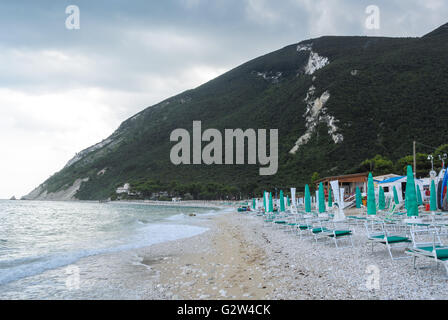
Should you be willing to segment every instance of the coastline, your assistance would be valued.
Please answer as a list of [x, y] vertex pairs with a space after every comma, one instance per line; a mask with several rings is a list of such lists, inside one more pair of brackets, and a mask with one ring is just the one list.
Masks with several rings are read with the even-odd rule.
[[[190, 237], [207, 231], [204, 222], [221, 213], [222, 209], [208, 205], [193, 204], [187, 206], [174, 206], [179, 209], [166, 208], [171, 215], [161, 219], [154, 222], [150, 219], [146, 219], [144, 214], [132, 215], [124, 220], [125, 225], [129, 224], [130, 228], [115, 232], [123, 232], [121, 237], [106, 239], [106, 243], [101, 245], [101, 236], [95, 239], [98, 245], [81, 246], [66, 252], [55, 252], [47, 251], [40, 255], [33, 256], [25, 261], [6, 269], [0, 278], [0, 295], [5, 299], [143, 299], [147, 285], [141, 285], [142, 277], [152, 277], [151, 269], [147, 265], [143, 264], [139, 254], [140, 249], [156, 244]], [[116, 217], [115, 210], [122, 210], [120, 205], [97, 204], [89, 207], [85, 213], [98, 211], [109, 216]], [[52, 209], [56, 208], [62, 212], [68, 212], [73, 209], [72, 204], [65, 201], [45, 204]], [[165, 208], [140, 208], [123, 203], [126, 210], [155, 213], [164, 212]], [[72, 290], [68, 288], [66, 282], [72, 279], [70, 275], [73, 270], [79, 274], [79, 288]], [[30, 201], [26, 205], [31, 207], [41, 204]], [[126, 230], [138, 228], [139, 232], [130, 233]], [[108, 219], [102, 228], [109, 228], [107, 222], [116, 222]], [[110, 290], [120, 286], [123, 290]], [[41, 291], [42, 285], [47, 288]]]
[[44, 200], [36, 199], [38, 200], [18, 199], [14, 200], [10, 199], [0, 199], [0, 201], [7, 201], [46, 202], [63, 202], [86, 203], [100, 203], [105, 204], [109, 203], [118, 204], [141, 204], [157, 206], [163, 206], [199, 208], [212, 208], [216, 209], [233, 208], [239, 205], [243, 201], [207, 200], [191, 200], [174, 202], [168, 201], [146, 200], [122, 200], [106, 201], [104, 202], [96, 200], [80, 200], [76, 199], [64, 200]]
[[[427, 268], [413, 269], [412, 259], [391, 261], [384, 247], [379, 246], [372, 252], [361, 226], [354, 227], [354, 248], [336, 249], [331, 241], [317, 243], [309, 238], [300, 239], [297, 235], [265, 224], [263, 218], [245, 213], [237, 213], [235, 208], [227, 208], [199, 215], [183, 217], [179, 224], [205, 228], [203, 232], [194, 236], [152, 244], [148, 246], [83, 257], [71, 265], [49, 270], [41, 274], [19, 280], [15, 285], [22, 288], [25, 294], [29, 284], [37, 281], [48, 286], [48, 299], [86, 299], [187, 300], [401, 300], [417, 300], [448, 299], [448, 288], [443, 268], [436, 269], [433, 264], [419, 261], [418, 266]], [[68, 266], [79, 268], [79, 289], [68, 290], [66, 284]], [[378, 269], [379, 287], [373, 289], [368, 285], [372, 268]], [[5, 294], [4, 299], [13, 299], [22, 293]]]

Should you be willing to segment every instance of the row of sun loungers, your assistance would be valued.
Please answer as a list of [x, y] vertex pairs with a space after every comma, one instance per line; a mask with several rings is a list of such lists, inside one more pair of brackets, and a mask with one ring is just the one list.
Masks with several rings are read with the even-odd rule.
[[[334, 222], [332, 214], [306, 213], [302, 211], [264, 214], [258, 211], [257, 216], [262, 217], [267, 226], [284, 230], [298, 235], [300, 239], [307, 237], [315, 241], [328, 240], [334, 243], [336, 248], [354, 247], [352, 236], [355, 232], [352, 226], [360, 226], [364, 225], [367, 242], [371, 244], [373, 253], [375, 247], [379, 245], [385, 247], [392, 261], [400, 259], [413, 258], [415, 269], [417, 258], [443, 265], [448, 275], [448, 236], [448, 222], [443, 214], [424, 214], [424, 220], [408, 221], [404, 213], [399, 211], [400, 207], [394, 207], [387, 211], [380, 212], [377, 216], [368, 217], [364, 214], [348, 217], [344, 222]], [[393, 252], [397, 249], [403, 249], [403, 254], [398, 256]]]
[[342, 239], [347, 238], [350, 246], [353, 246], [352, 236], [353, 232], [346, 223], [341, 224], [333, 221], [331, 214], [317, 215], [319, 214], [307, 214], [303, 213], [291, 214], [284, 213], [280, 215], [273, 214], [265, 216], [265, 223], [269, 224], [277, 228], [283, 228], [291, 232], [298, 234], [300, 238], [309, 237], [313, 239], [317, 242], [324, 239], [330, 240], [334, 243], [336, 248], [342, 248], [339, 243]]

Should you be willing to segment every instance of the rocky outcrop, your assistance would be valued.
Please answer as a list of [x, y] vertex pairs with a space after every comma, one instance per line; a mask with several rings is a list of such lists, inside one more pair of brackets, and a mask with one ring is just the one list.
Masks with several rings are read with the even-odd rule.
[[66, 201], [70, 201], [77, 200], [76, 194], [80, 188], [82, 183], [89, 181], [88, 177], [83, 179], [77, 179], [72, 185], [67, 188], [63, 189], [53, 193], [48, 193], [47, 189], [45, 184], [40, 185], [39, 187], [35, 189], [30, 193], [22, 198], [24, 200], [51, 200]]

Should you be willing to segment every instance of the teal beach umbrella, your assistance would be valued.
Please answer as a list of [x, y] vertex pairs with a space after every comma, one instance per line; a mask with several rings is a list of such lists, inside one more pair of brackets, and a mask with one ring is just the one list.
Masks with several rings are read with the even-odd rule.
[[418, 207], [416, 193], [415, 182], [412, 167], [409, 165], [407, 168], [407, 173], [406, 194], [406, 202], [407, 216], [410, 217], [414, 216], [418, 216]]
[[435, 211], [437, 211], [437, 206], [436, 193], [436, 189], [434, 180], [431, 181], [430, 198], [430, 210], [434, 212]]
[[394, 201], [397, 206], [399, 203], [398, 193], [396, 188], [394, 185], [393, 189]]
[[385, 208], [385, 196], [383, 187], [380, 187], [379, 192], [379, 210], [384, 210]]
[[252, 206], [255, 211], [256, 207], [256, 200], [257, 199], [253, 198], [252, 205]]
[[307, 213], [311, 213], [311, 199], [310, 190], [308, 185], [306, 185], [305, 188], [305, 212]]
[[333, 207], [332, 192], [331, 187], [329, 190], [328, 203], [328, 207], [331, 207], [329, 208]]
[[269, 212], [273, 212], [274, 211], [273, 208], [273, 203], [272, 194], [270, 191], [269, 196]]
[[361, 208], [362, 200], [361, 192], [358, 186], [356, 189], [356, 208]]
[[325, 202], [325, 197], [323, 185], [322, 181], [319, 185], [319, 194], [318, 192], [319, 200], [319, 213], [324, 213], [326, 211]]
[[421, 195], [421, 191], [419, 185], [416, 186], [417, 198], [417, 204], [418, 206], [422, 206], [423, 204], [422, 196]]
[[287, 205], [288, 207], [292, 205], [291, 204], [290, 199], [288, 194], [287, 197]]
[[367, 214], [370, 215], [376, 215], [376, 206], [375, 195], [373, 178], [372, 173], [369, 173], [368, 179], [368, 183], [367, 205]]
[[280, 212], [284, 212], [285, 211], [285, 207], [284, 198], [283, 192], [284, 191], [280, 190]]

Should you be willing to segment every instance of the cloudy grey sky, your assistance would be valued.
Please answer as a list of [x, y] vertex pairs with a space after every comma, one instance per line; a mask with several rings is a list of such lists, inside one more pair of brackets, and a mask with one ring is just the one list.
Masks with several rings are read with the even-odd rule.
[[[23, 1], [0, 2], [0, 146], [2, 153], [0, 160], [0, 198], [24, 195], [61, 168], [77, 152], [105, 138], [115, 130], [122, 121], [139, 111], [170, 96], [195, 87], [251, 59], [299, 41], [324, 35], [347, 35], [420, 36], [448, 21], [448, 1], [442, 0], [248, 0], [171, 0], [165, 1], [83, 0]], [[380, 9], [381, 24], [379, 30], [365, 29], [366, 11], [367, 5], [377, 5]], [[65, 27], [66, 9], [70, 5], [77, 5], [80, 10], [80, 30], [69, 30]]]

